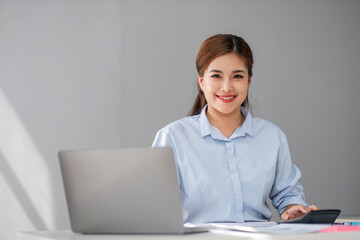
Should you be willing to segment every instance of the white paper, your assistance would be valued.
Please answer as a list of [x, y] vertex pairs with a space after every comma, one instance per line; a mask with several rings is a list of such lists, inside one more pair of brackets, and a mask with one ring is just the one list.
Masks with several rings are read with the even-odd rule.
[[218, 229], [237, 231], [249, 232], [260, 233], [286, 234], [306, 233], [315, 232], [326, 228], [330, 226], [330, 224], [307, 224], [283, 223], [279, 224], [275, 222], [246, 222], [244, 223], [212, 223], [211, 225]]

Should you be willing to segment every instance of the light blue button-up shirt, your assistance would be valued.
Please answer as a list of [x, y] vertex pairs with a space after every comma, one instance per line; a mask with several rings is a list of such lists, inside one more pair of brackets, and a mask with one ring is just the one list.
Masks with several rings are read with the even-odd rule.
[[299, 204], [306, 205], [304, 198], [303, 188], [299, 181], [301, 174], [298, 168], [292, 163], [286, 136], [277, 126], [265, 120], [258, 118], [253, 118], [246, 108], [241, 109], [242, 113], [246, 118], [242, 126], [236, 129], [230, 138], [225, 137], [218, 129], [211, 125], [206, 115], [206, 106], [200, 114], [183, 118], [168, 125], [158, 131], [152, 147], [163, 147], [168, 146], [173, 148], [177, 168], [182, 201], [184, 222], [198, 223], [217, 222], [265, 221], [271, 219], [271, 212], [266, 202], [268, 196], [272, 200], [272, 204], [281, 214], [286, 206], [290, 204]]

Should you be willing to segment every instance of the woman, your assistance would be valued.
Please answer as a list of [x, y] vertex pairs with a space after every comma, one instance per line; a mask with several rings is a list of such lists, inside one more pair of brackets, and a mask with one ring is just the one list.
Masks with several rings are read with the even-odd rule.
[[271, 219], [271, 212], [265, 200], [270, 197], [274, 206], [284, 220], [300, 217], [310, 210], [317, 210], [316, 205], [309, 206], [304, 199], [303, 187], [299, 182], [301, 174], [297, 167], [291, 162], [288, 144], [284, 133], [275, 125], [262, 119], [252, 117], [246, 108], [248, 104], [248, 90], [251, 83], [253, 59], [251, 50], [247, 43], [239, 36], [219, 34], [206, 39], [201, 46], [196, 61], [196, 65], [198, 73], [198, 95], [189, 116], [169, 124], [158, 132], [153, 143], [153, 147], [160, 147], [169, 146], [173, 149], [177, 167], [183, 207], [184, 221], [194, 223], [219, 222], [265, 221]]

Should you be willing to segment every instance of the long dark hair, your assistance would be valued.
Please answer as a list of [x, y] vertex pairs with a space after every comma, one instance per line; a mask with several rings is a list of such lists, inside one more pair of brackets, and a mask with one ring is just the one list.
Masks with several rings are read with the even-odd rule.
[[[200, 77], [203, 77], [205, 71], [211, 62], [211, 61], [220, 56], [225, 55], [229, 53], [234, 53], [244, 60], [246, 66], [248, 70], [249, 77], [252, 77], [253, 57], [252, 52], [250, 47], [244, 39], [235, 35], [227, 34], [217, 34], [205, 40], [202, 44], [198, 53], [196, 60], [196, 65], [197, 71]], [[191, 116], [199, 114], [203, 108], [207, 103], [204, 94], [197, 82], [198, 93], [193, 106], [188, 115]], [[247, 95], [246, 98], [242, 104], [243, 107], [248, 107], [249, 103]]]

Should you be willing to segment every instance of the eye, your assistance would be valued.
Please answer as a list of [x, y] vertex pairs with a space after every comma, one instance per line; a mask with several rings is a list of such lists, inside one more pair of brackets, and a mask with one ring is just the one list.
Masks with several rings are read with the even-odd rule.
[[215, 74], [210, 77], [214, 78], [218, 78], [222, 77], [218, 74]]
[[236, 74], [238, 75], [234, 75], [235, 80], [236, 79], [239, 79], [244, 78], [242, 75]]

